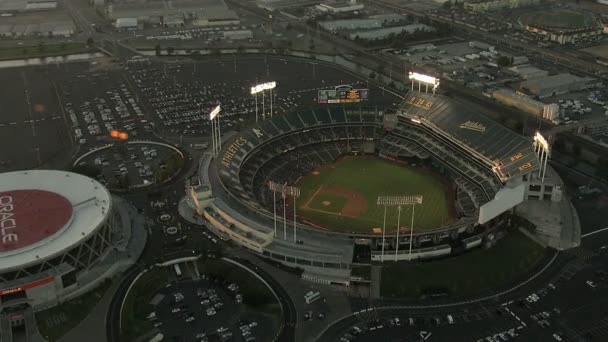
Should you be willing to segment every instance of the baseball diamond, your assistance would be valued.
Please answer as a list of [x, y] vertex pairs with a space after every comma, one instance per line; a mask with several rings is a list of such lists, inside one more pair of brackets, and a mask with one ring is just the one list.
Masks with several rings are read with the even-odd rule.
[[[347, 232], [372, 233], [374, 228], [383, 226], [384, 208], [376, 205], [377, 196], [392, 195], [415, 194], [424, 196], [425, 202], [416, 208], [414, 226], [415, 230], [423, 231], [436, 228], [453, 222], [455, 214], [453, 206], [453, 192], [448, 182], [430, 171], [411, 165], [400, 164], [371, 156], [345, 156], [334, 163], [321, 167], [301, 179], [298, 184], [302, 191], [298, 204], [300, 217], [326, 229]], [[400, 226], [402, 231], [410, 229], [412, 211], [410, 206], [402, 208]], [[396, 232], [397, 208], [389, 208], [387, 212], [387, 232]]]

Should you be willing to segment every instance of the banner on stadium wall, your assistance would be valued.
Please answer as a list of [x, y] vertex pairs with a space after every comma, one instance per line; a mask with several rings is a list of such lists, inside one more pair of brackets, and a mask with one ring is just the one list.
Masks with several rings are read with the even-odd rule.
[[33, 282], [17, 287], [5, 289], [0, 290], [0, 296], [2, 296], [18, 292], [23, 291], [50, 283], [54, 281], [54, 277], [49, 277]]

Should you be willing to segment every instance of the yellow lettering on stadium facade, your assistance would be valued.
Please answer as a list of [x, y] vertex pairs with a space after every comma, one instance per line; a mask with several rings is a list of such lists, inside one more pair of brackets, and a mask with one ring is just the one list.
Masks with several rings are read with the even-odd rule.
[[221, 162], [225, 167], [229, 167], [232, 160], [240, 148], [248, 142], [244, 137], [240, 137], [234, 141], [226, 150], [224, 154]]

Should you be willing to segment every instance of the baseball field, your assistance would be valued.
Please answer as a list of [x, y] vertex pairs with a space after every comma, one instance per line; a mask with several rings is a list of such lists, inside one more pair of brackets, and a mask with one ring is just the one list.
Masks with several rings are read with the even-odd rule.
[[[414, 208], [414, 232], [434, 229], [452, 222], [454, 218], [453, 197], [450, 184], [442, 178], [431, 171], [409, 165], [401, 164], [370, 156], [348, 156], [340, 159], [334, 163], [315, 170], [301, 179], [297, 184], [302, 191], [297, 203], [299, 216], [320, 228], [335, 231], [362, 233], [381, 233], [384, 217], [384, 207], [376, 205], [378, 196], [395, 195], [423, 195], [423, 203]], [[398, 207], [387, 207], [386, 226], [387, 232], [397, 232]], [[400, 224], [401, 232], [409, 232], [412, 214], [412, 206], [404, 206], [401, 211]]]

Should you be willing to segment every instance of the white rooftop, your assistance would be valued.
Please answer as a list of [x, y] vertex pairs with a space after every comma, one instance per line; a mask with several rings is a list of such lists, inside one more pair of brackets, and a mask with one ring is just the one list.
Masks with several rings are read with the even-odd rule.
[[7, 270], [22, 267], [29, 264], [38, 263], [44, 260], [66, 252], [73, 246], [94, 234], [98, 227], [107, 220], [111, 203], [111, 196], [109, 192], [101, 183], [82, 175], [64, 171], [50, 170], [30, 170], [0, 173], [0, 193], [21, 190], [42, 190], [62, 195], [72, 206], [72, 218], [55, 233], [37, 242], [18, 249], [0, 253], [0, 269]]

